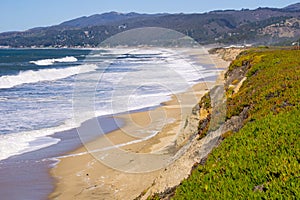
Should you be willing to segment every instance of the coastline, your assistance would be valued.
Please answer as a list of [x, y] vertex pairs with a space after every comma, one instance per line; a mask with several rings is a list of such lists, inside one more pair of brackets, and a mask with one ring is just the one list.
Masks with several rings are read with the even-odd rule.
[[[100, 138], [74, 151], [67, 153], [73, 155], [60, 159], [60, 163], [50, 171], [51, 176], [56, 178], [55, 190], [49, 196], [50, 199], [72, 199], [76, 197], [80, 199], [92, 199], [96, 198], [109, 199], [131, 199], [135, 198], [152, 185], [154, 181], [161, 173], [171, 166], [167, 166], [145, 173], [129, 173], [123, 172], [113, 169], [115, 167], [107, 166], [87, 152], [87, 149], [99, 149], [99, 144], [103, 144]], [[161, 106], [153, 110], [120, 115], [115, 117], [121, 119], [125, 122], [125, 126], [104, 136], [116, 145], [121, 144], [129, 144], [118, 147], [122, 150], [138, 153], [168, 152], [176, 140], [177, 135], [182, 129], [185, 120], [192, 111], [192, 109], [204, 94], [217, 83], [211, 83], [208, 85], [201, 83], [195, 85], [185, 92], [178, 94], [172, 96], [172, 100], [166, 102]], [[154, 136], [144, 141], [134, 142], [138, 139], [127, 134], [136, 130], [153, 131], [152, 122], [159, 122], [162, 114], [168, 119]], [[216, 55], [209, 55], [210, 59], [215, 63], [215, 68], [219, 68], [224, 70], [228, 67], [229, 63]], [[180, 172], [184, 178], [192, 166], [187, 166], [184, 172]], [[177, 177], [175, 181], [181, 181], [182, 177]], [[191, 102], [191, 96], [194, 101]], [[203, 59], [202, 62], [207, 62]]]

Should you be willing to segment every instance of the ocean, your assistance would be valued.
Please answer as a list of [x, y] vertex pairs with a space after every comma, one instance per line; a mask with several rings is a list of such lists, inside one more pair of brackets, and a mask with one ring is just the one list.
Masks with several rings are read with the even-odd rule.
[[[117, 113], [131, 112], [143, 109], [149, 109], [159, 106], [164, 102], [170, 100], [172, 94], [183, 92], [193, 85], [202, 82], [214, 82], [220, 71], [214, 68], [212, 64], [199, 64], [192, 55], [186, 55], [181, 49], [147, 48], [142, 49], [136, 48], [124, 48], [122, 49], [0, 49], [0, 169], [1, 185], [6, 184], [11, 188], [15, 186], [19, 190], [29, 194], [28, 199], [40, 199], [48, 192], [52, 190], [53, 186], [47, 186], [52, 179], [46, 173], [48, 167], [55, 165], [54, 158], [80, 145], [75, 129], [93, 118], [98, 118], [104, 133], [111, 131], [122, 125], [122, 121], [110, 120]], [[8, 184], [8, 179], [17, 173], [27, 181], [32, 177], [28, 175], [34, 170], [44, 180], [45, 184], [36, 184], [35, 190], [44, 191], [38, 196], [30, 196], [30, 192], [34, 187], [27, 188], [13, 181]], [[27, 165], [32, 159], [38, 164], [22, 172], [19, 168]], [[0, 194], [4, 194], [11, 199], [17, 199], [21, 196], [12, 196], [2, 187]], [[154, 133], [159, 130], [153, 130]]]

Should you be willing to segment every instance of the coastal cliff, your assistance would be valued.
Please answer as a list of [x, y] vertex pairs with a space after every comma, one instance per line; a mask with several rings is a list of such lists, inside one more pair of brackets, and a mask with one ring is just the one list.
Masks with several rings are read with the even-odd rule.
[[[245, 197], [258, 198], [282, 198], [295, 199], [299, 198], [299, 166], [299, 153], [300, 148], [299, 133], [299, 97], [299, 77], [300, 63], [298, 59], [299, 51], [295, 50], [271, 49], [249, 49], [240, 54], [231, 64], [225, 75], [226, 115], [224, 122], [215, 128], [207, 125], [213, 123], [209, 114], [204, 122], [200, 123], [198, 135], [193, 140], [187, 154], [196, 160], [189, 176], [178, 185], [161, 190], [151, 188], [148, 199], [200, 199], [241, 198]], [[198, 113], [206, 109], [207, 114], [216, 108], [211, 100], [212, 109], [202, 102], [207, 102], [207, 95], [202, 98], [196, 109]], [[226, 50], [217, 50], [222, 52]]]

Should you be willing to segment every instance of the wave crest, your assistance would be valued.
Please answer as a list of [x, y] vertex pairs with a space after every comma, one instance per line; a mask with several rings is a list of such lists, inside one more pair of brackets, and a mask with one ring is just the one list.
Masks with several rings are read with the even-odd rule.
[[53, 59], [45, 59], [34, 61], [32, 61], [28, 62], [39, 66], [45, 66], [52, 65], [57, 62], [61, 63], [68, 62], [77, 62], [78, 60], [78, 59], [72, 56], [67, 56], [63, 58]]
[[31, 70], [25, 71], [20, 72], [18, 75], [14, 75], [4, 76], [0, 77], [0, 89], [11, 88], [16, 86], [19, 85], [30, 83], [34, 83], [44, 81], [52, 81], [61, 79], [81, 73], [85, 73], [89, 72], [94, 71], [97, 69], [97, 65], [91, 64], [87, 64], [89, 65], [83, 65], [65, 68], [59, 69], [54, 68], [50, 69], [43, 69], [36, 71]]

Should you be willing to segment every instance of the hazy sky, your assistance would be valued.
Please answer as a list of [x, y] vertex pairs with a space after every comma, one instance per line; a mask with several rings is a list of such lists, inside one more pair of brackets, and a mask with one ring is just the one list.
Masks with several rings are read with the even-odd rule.
[[219, 9], [238, 9], [245, 8], [270, 7], [284, 7], [290, 4], [296, 3], [299, 1], [291, 0], [222, 0], [224, 1], [216, 0], [0, 0], [0, 17], [1, 21], [0, 26], [0, 32], [18, 30], [25, 30], [33, 27], [55, 25], [67, 20], [83, 16], [87, 16], [111, 11], [124, 12], [157, 13], [167, 12], [170, 13], [199, 13]]

